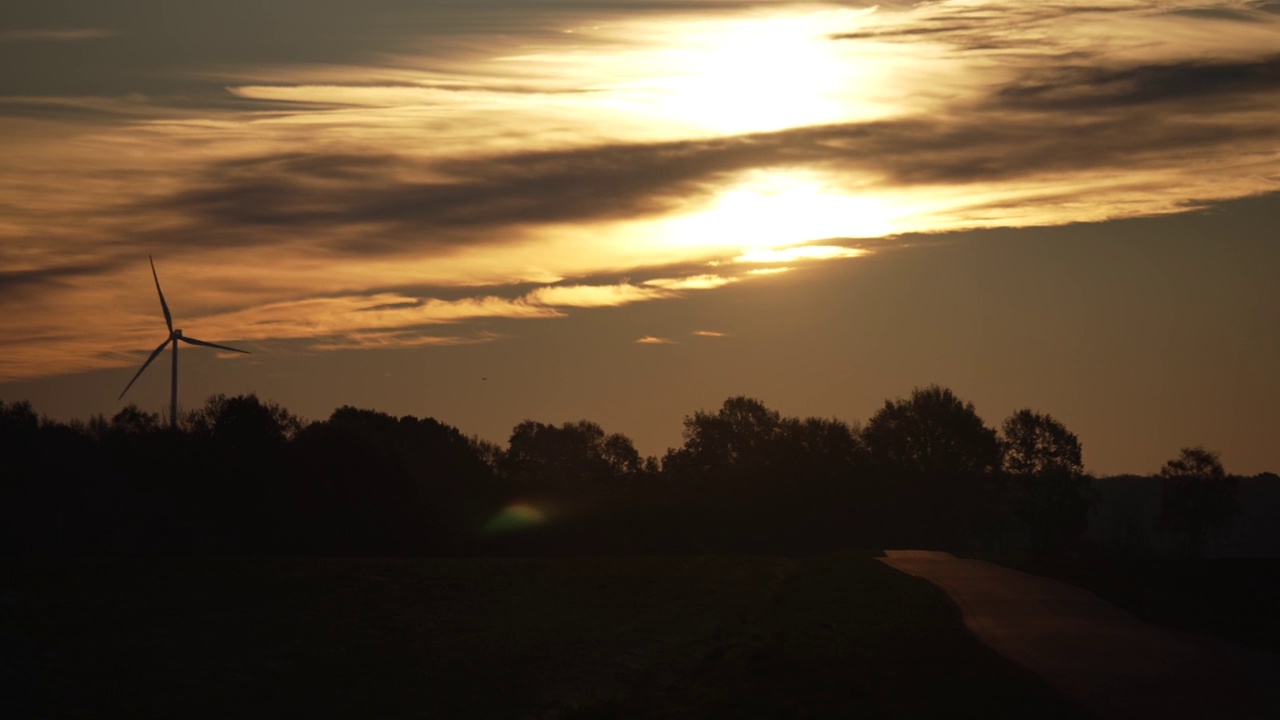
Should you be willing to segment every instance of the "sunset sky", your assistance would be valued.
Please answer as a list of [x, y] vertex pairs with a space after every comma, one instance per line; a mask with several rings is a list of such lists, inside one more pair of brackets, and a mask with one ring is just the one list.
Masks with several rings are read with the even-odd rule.
[[210, 394], [255, 392], [313, 420], [344, 404], [433, 418], [500, 442], [517, 422], [589, 419], [630, 436], [645, 455], [680, 444], [680, 418], [744, 393], [786, 414], [864, 421], [886, 400], [934, 382], [951, 388], [995, 427], [1020, 406], [1050, 412], [1080, 436], [1091, 472], [1153, 472], [1186, 444], [1218, 449], [1229, 472], [1280, 470], [1280, 2], [942, 0], [874, 4], [656, 0], [296, 0], [196, 2], [181, 0], [5, 0], [0, 18], [0, 400], [27, 400], [55, 419], [114, 413], [130, 401], [157, 412], [168, 405], [168, 357], [150, 368], [121, 402], [116, 397], [166, 332], [147, 259], [152, 254], [177, 327], [200, 339], [245, 348], [252, 356], [183, 347], [181, 404], [194, 408]]

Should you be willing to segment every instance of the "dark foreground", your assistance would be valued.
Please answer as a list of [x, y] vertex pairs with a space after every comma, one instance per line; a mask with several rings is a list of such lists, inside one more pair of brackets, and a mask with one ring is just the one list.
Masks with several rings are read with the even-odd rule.
[[942, 591], [865, 557], [847, 555], [804, 560], [743, 557], [558, 560], [317, 559], [0, 560], [1, 716], [262, 717], [296, 716], [537, 717], [1081, 717], [1037, 678], [1015, 668], [972, 638]]
[[1016, 569], [1057, 579], [1089, 590], [1149, 622], [1221, 638], [1259, 649], [1280, 653], [1280, 558], [1154, 559], [1124, 559], [1024, 558], [1004, 563]]
[[1046, 679], [1055, 688], [1105, 719], [1158, 718], [1165, 720], [1200, 720], [1204, 718], [1270, 718], [1280, 716], [1280, 656], [1212, 638], [1145, 622], [1087, 590], [1046, 577], [1020, 572], [981, 560], [957, 558], [946, 552], [917, 550], [889, 551], [885, 563], [914, 576], [925, 578], [946, 591], [960, 609], [968, 627], [984, 642], [1008, 659]]

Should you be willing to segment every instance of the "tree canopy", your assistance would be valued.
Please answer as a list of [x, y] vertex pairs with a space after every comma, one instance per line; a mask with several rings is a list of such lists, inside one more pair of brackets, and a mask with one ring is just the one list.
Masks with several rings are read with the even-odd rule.
[[[66, 425], [40, 418], [28, 403], [0, 402], [0, 552], [157, 552], [370, 554], [505, 552], [789, 552], [895, 546], [966, 550], [1009, 548], [1058, 553], [1079, 551], [1097, 493], [1093, 479], [1084, 474], [1081, 441], [1050, 414], [1021, 408], [1004, 421], [999, 434], [949, 389], [932, 384], [885, 403], [863, 427], [832, 418], [785, 416], [754, 397], [730, 396], [716, 410], [697, 410], [683, 420], [682, 443], [658, 461], [642, 457], [629, 437], [587, 420], [552, 424], [527, 419], [514, 427], [505, 445], [479, 440], [433, 418], [397, 417], [374, 410], [341, 406], [326, 419], [310, 423], [255, 395], [213, 396], [172, 431], [154, 414], [128, 405], [114, 415]], [[1195, 554], [1228, 528], [1236, 510], [1236, 487], [1213, 452], [1190, 447], [1164, 466], [1159, 529]], [[486, 535], [482, 530], [504, 514], [542, 518], [518, 532]]]
[[910, 398], [889, 400], [868, 422], [862, 436], [872, 460], [882, 467], [892, 468], [908, 475], [927, 478], [970, 477], [991, 473], [1001, 466], [1001, 450], [994, 430], [986, 426], [972, 404], [960, 400], [951, 390], [935, 385], [913, 390]]
[[1160, 510], [1156, 528], [1181, 542], [1181, 552], [1190, 555], [1200, 555], [1213, 540], [1231, 527], [1238, 509], [1237, 504], [1238, 485], [1235, 479], [1227, 475], [1217, 453], [1198, 446], [1181, 449], [1178, 456], [1166, 462], [1159, 474], [1163, 482]]
[[1050, 415], [1023, 408], [1013, 413], [1002, 425], [1002, 444], [1004, 452], [1004, 467], [1011, 483], [1008, 493], [1014, 509], [1012, 520], [1018, 523], [1018, 532], [1025, 533], [1029, 547], [1036, 552], [1056, 551], [1080, 543], [1087, 528], [1089, 513], [1097, 501], [1097, 495], [1083, 469], [1082, 448], [1077, 436]]
[[513, 428], [507, 450], [499, 461], [499, 469], [507, 478], [513, 490], [531, 494], [558, 494], [570, 491], [594, 491], [604, 488], [618, 489], [638, 475], [642, 468], [642, 461], [631, 440], [624, 435], [606, 433], [602, 427], [591, 421], [567, 422], [558, 426], [527, 420]]
[[1050, 415], [1024, 408], [1017, 411], [1005, 420], [1002, 429], [1004, 449], [1004, 469], [1011, 474], [1020, 476], [1083, 475], [1082, 449], [1078, 437]]

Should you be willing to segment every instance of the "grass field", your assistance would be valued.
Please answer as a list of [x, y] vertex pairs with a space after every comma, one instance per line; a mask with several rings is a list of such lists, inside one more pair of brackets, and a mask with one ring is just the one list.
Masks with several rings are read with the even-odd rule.
[[868, 556], [847, 555], [804, 560], [750, 557], [557, 560], [501, 559], [60, 559], [0, 561], [0, 640], [5, 668], [0, 676], [0, 717], [270, 717], [293, 716], [521, 718], [692, 717], [1080, 717], [1080, 713], [1050, 693], [1039, 680], [1010, 666], [967, 634], [954, 608], [934, 586], [891, 570]]

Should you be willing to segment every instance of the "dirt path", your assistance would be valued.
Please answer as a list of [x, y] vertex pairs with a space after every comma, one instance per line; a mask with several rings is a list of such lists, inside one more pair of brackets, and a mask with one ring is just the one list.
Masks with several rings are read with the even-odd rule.
[[1280, 718], [1280, 656], [1213, 639], [1145, 623], [1087, 591], [1047, 578], [1022, 573], [982, 561], [963, 559], [935, 551], [887, 550], [884, 563], [905, 573], [928, 580], [943, 589], [959, 607], [970, 630], [1000, 654], [1043, 677], [1058, 690], [1104, 718]]

